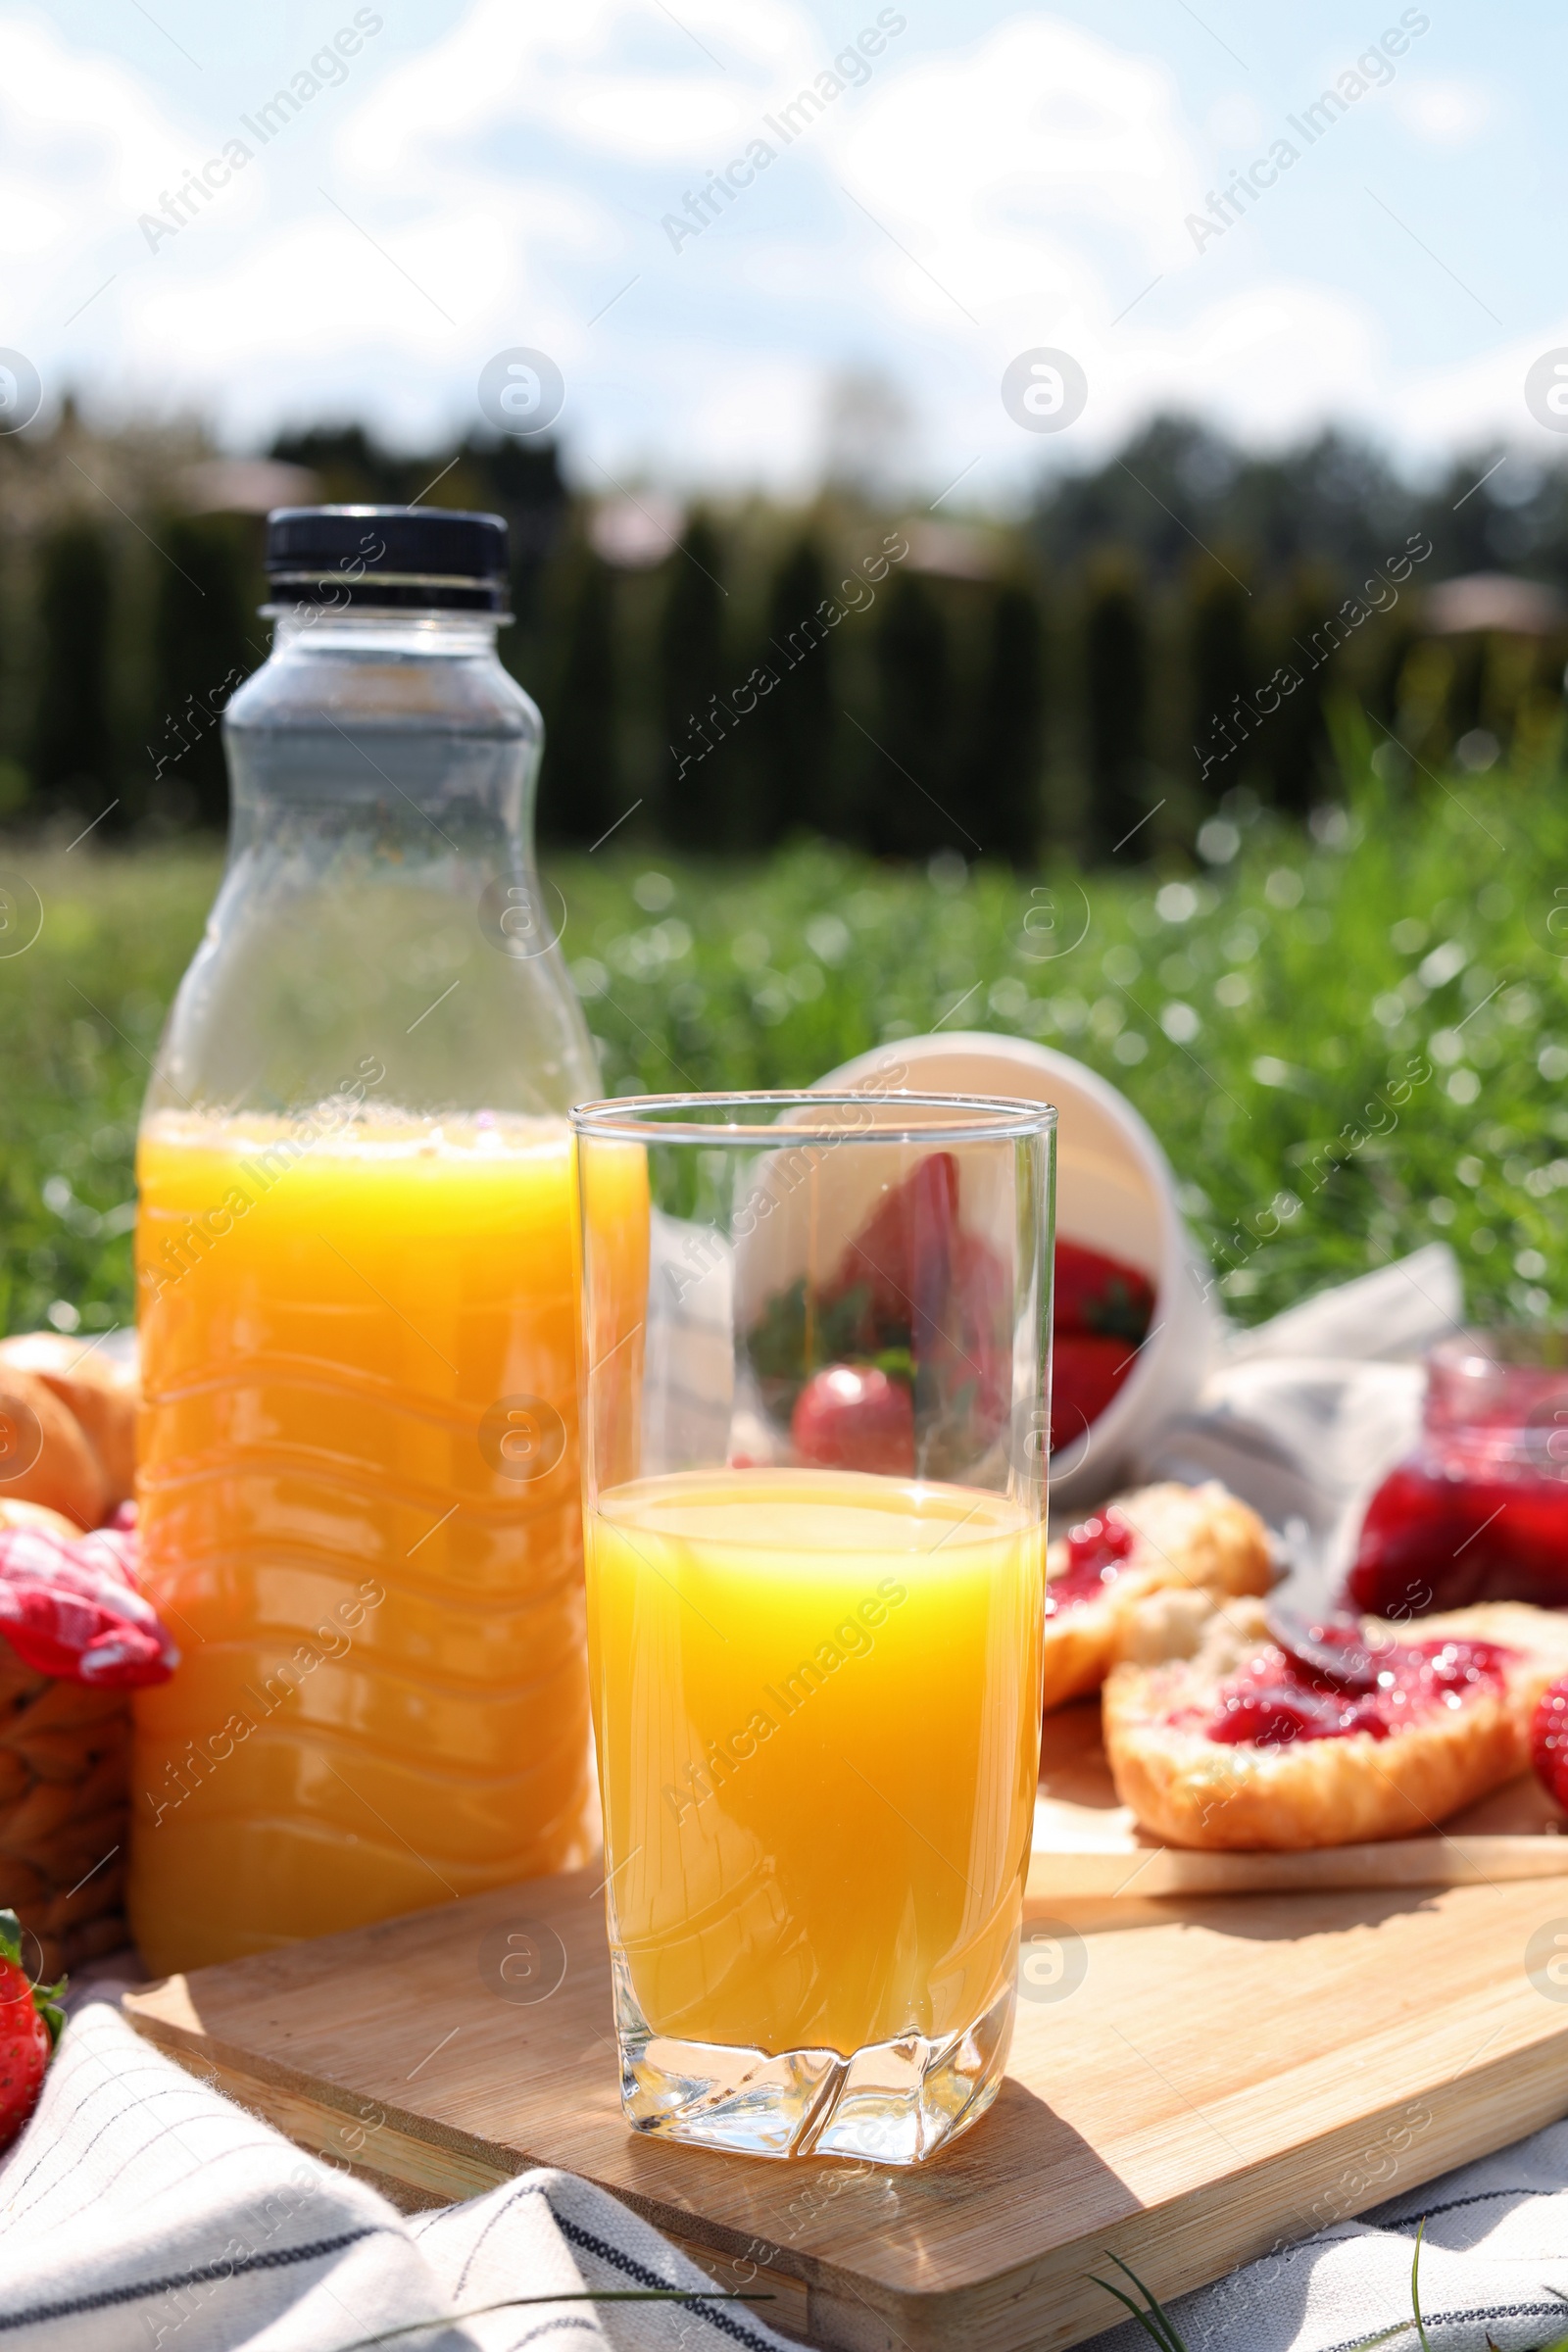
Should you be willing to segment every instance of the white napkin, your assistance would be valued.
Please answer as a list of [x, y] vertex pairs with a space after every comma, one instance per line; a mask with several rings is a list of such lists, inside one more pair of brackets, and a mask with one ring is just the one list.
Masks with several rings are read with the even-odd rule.
[[[0, 2345], [26, 2352], [340, 2352], [376, 2332], [515, 2297], [661, 2286], [710, 2291], [713, 2282], [608, 2193], [563, 2173], [538, 2170], [461, 2205], [406, 2218], [364, 2182], [296, 2149], [270, 2127], [163, 2056], [100, 1999], [72, 2018], [31, 2123], [0, 2168]], [[600, 2303], [564, 2300], [511, 2309], [396, 2339], [397, 2352], [569, 2352], [601, 2345], [618, 2352], [789, 2352], [762, 2317], [767, 2305], [703, 2301]]]
[[1328, 1601], [1344, 1577], [1370, 1491], [1419, 1434], [1425, 1384], [1420, 1359], [1431, 1346], [1464, 1327], [1459, 1266], [1447, 1245], [1435, 1244], [1401, 1260], [1308, 1299], [1250, 1332], [1232, 1334], [1194, 1412], [1167, 1426], [1138, 1467], [1141, 1477], [1217, 1478], [1256, 1508], [1281, 1539], [1297, 1597], [1313, 1604]]
[[[1425, 2216], [1419, 2267], [1420, 2306], [1431, 2352], [1533, 2352], [1568, 2333], [1568, 2123], [1555, 2124], [1494, 2156], [1446, 2175], [1414, 2192], [1247, 2266], [1226, 2279], [1165, 2307], [1188, 2352], [1347, 2352], [1390, 2328], [1384, 2352], [1416, 2352], [1411, 2273], [1418, 2226]], [[1086, 2346], [1086, 2352], [1148, 2352], [1150, 2337], [1130, 2320]], [[1107, 2264], [1097, 2275], [1119, 2278]]]

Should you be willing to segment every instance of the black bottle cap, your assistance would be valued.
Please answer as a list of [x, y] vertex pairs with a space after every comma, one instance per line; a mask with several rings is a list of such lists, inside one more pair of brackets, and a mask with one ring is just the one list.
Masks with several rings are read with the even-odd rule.
[[274, 510], [268, 517], [266, 567], [278, 604], [347, 608], [413, 609], [506, 612], [508, 598], [507, 522], [497, 514], [404, 507], [358, 505]]

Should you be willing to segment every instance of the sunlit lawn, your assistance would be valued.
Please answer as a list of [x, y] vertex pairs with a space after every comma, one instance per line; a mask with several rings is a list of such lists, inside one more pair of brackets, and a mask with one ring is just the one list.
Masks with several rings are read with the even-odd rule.
[[[566, 905], [563, 946], [602, 1046], [607, 1088], [627, 1091], [804, 1083], [868, 1045], [934, 1026], [1010, 1030], [1068, 1050], [1122, 1086], [1163, 1139], [1230, 1311], [1246, 1321], [1440, 1236], [1455, 1246], [1476, 1315], [1541, 1318], [1568, 1307], [1561, 1200], [1568, 1178], [1568, 803], [1556, 778], [1492, 774], [1392, 796], [1367, 775], [1310, 836], [1257, 817], [1230, 858], [1187, 874], [1056, 872], [1034, 881], [983, 868], [892, 869], [808, 843], [758, 868], [698, 866], [649, 851], [556, 861], [550, 872]], [[21, 842], [0, 846], [0, 865], [26, 875], [45, 906], [37, 943], [0, 961], [0, 1320], [13, 1329], [78, 1312], [89, 1329], [129, 1317], [133, 1128], [167, 1003], [199, 937], [220, 862], [208, 846], [63, 856]]]

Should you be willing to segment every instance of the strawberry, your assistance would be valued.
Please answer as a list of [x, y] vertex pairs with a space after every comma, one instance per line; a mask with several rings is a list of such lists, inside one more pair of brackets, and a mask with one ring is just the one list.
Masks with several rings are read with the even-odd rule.
[[834, 1365], [814, 1374], [802, 1390], [793, 1411], [791, 1435], [802, 1463], [895, 1476], [912, 1477], [915, 1466], [913, 1411], [909, 1388], [876, 1366]]
[[1535, 1771], [1543, 1785], [1558, 1803], [1568, 1810], [1568, 1676], [1549, 1685], [1538, 1703], [1531, 1727], [1531, 1754]]
[[[764, 1409], [777, 1423], [789, 1418], [797, 1458], [818, 1465], [909, 1474], [917, 1457], [922, 1476], [946, 1478], [986, 1453], [1006, 1426], [1012, 1392], [1012, 1300], [1008, 1270], [986, 1240], [959, 1225], [959, 1166], [953, 1152], [932, 1152], [883, 1194], [820, 1290], [804, 1276], [768, 1300], [747, 1342]], [[1056, 1403], [1053, 1413], [1052, 1448], [1061, 1450], [1099, 1417], [1132, 1369], [1154, 1308], [1154, 1289], [1139, 1268], [1076, 1242], [1057, 1240], [1054, 1306]]]
[[1054, 1336], [1051, 1442], [1054, 1454], [1071, 1445], [1102, 1414], [1131, 1371], [1137, 1357], [1137, 1348], [1124, 1338], [1080, 1335], [1057, 1328]]
[[871, 1312], [879, 1326], [897, 1326], [913, 1335], [916, 1346], [937, 1326], [951, 1283], [953, 1250], [957, 1219], [957, 1162], [952, 1152], [932, 1152], [884, 1198], [860, 1234], [848, 1246], [832, 1293], [839, 1297], [863, 1284], [869, 1288]]
[[1054, 1246], [1054, 1326], [1058, 1334], [1099, 1335], [1140, 1344], [1147, 1334], [1154, 1304], [1153, 1287], [1138, 1268], [1076, 1242], [1058, 1237]]
[[10, 2145], [18, 2136], [36, 2105], [46, 2070], [65, 2020], [56, 1998], [64, 1990], [64, 1980], [50, 1988], [33, 1985], [22, 1963], [22, 1927], [14, 1911], [0, 1909], [0, 2150]]

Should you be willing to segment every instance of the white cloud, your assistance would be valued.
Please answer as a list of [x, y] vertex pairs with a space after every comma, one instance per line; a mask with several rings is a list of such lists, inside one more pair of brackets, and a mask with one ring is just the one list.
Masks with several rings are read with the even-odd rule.
[[47, 179], [59, 195], [73, 195], [69, 227], [103, 229], [106, 215], [131, 215], [156, 197], [159, 184], [180, 174], [194, 157], [190, 132], [178, 130], [137, 78], [112, 61], [73, 51], [43, 20], [14, 14], [0, 19], [0, 133], [9, 165], [31, 183]]
[[653, 0], [576, 0], [554, 9], [521, 10], [514, 0], [478, 0], [452, 33], [389, 74], [358, 112], [342, 142], [343, 159], [368, 180], [442, 170], [494, 168], [497, 137], [545, 127], [616, 163], [671, 162], [684, 171], [718, 162], [725, 145], [748, 136], [777, 80], [814, 60], [824, 43], [803, 13], [776, 0], [698, 0], [681, 8], [679, 24]]
[[1410, 446], [1430, 459], [1461, 449], [1473, 450], [1500, 437], [1525, 449], [1536, 458], [1556, 466], [1568, 452], [1568, 439], [1537, 424], [1525, 406], [1523, 385], [1530, 367], [1546, 352], [1568, 347], [1568, 318], [1535, 335], [1489, 347], [1456, 365], [1414, 371], [1396, 391], [1401, 425]]
[[0, 174], [0, 248], [10, 257], [40, 255], [60, 246], [68, 229], [68, 215], [62, 206], [45, 199], [23, 178]]
[[699, 348], [677, 356], [671, 381], [690, 416], [692, 456], [702, 453], [701, 464], [688, 463], [687, 478], [697, 478], [709, 465], [720, 477], [741, 478], [761, 474], [774, 480], [803, 482], [816, 460], [820, 379], [816, 368], [785, 351], [753, 353], [739, 366], [716, 351]]
[[1254, 151], [1266, 144], [1264, 119], [1257, 105], [1249, 93], [1239, 90], [1225, 93], [1211, 105], [1205, 118], [1205, 128], [1210, 138], [1223, 148]]
[[1471, 144], [1490, 124], [1495, 111], [1490, 92], [1473, 81], [1432, 77], [1397, 83], [1394, 95], [1395, 110], [1406, 126], [1423, 142], [1444, 148]]
[[1220, 427], [1278, 447], [1298, 440], [1334, 418], [1371, 421], [1372, 394], [1387, 374], [1381, 337], [1358, 306], [1321, 285], [1273, 278], [1210, 304], [1177, 330], [1150, 340], [1140, 355], [1143, 380], [1138, 389], [1144, 413], [1155, 405], [1180, 406]]
[[0, 238], [8, 262], [6, 306], [11, 337], [27, 348], [36, 365], [47, 367], [70, 312], [115, 268], [114, 247], [134, 237], [136, 216], [211, 150], [174, 122], [139, 80], [116, 63], [73, 51], [48, 24], [27, 14], [0, 16]]
[[[977, 316], [1023, 320], [1109, 315], [1137, 284], [1137, 271], [1171, 268], [1192, 256], [1181, 220], [1200, 198], [1198, 163], [1178, 122], [1175, 86], [1165, 71], [1060, 21], [1031, 16], [1010, 21], [965, 54], [909, 64], [872, 89], [855, 114], [838, 119], [833, 135], [838, 163], [850, 191], [909, 245], [918, 262]], [[899, 285], [910, 313], [925, 319], [940, 316], [930, 288], [905, 261], [878, 272]]]
[[[205, 249], [200, 272], [154, 270], [129, 322], [124, 363], [133, 383], [155, 387], [166, 402], [175, 386], [224, 419], [231, 434], [267, 435], [280, 410], [294, 417], [364, 413], [398, 436], [416, 441], [473, 422], [473, 388], [483, 358], [505, 341], [532, 340], [569, 360], [581, 343], [580, 321], [523, 257], [544, 243], [566, 256], [595, 242], [582, 207], [567, 191], [548, 183], [511, 187], [501, 202], [460, 201], [435, 220], [419, 213], [389, 224], [372, 216], [375, 248], [329, 207], [271, 226], [255, 238]], [[368, 209], [356, 191], [347, 209], [361, 221]]]

